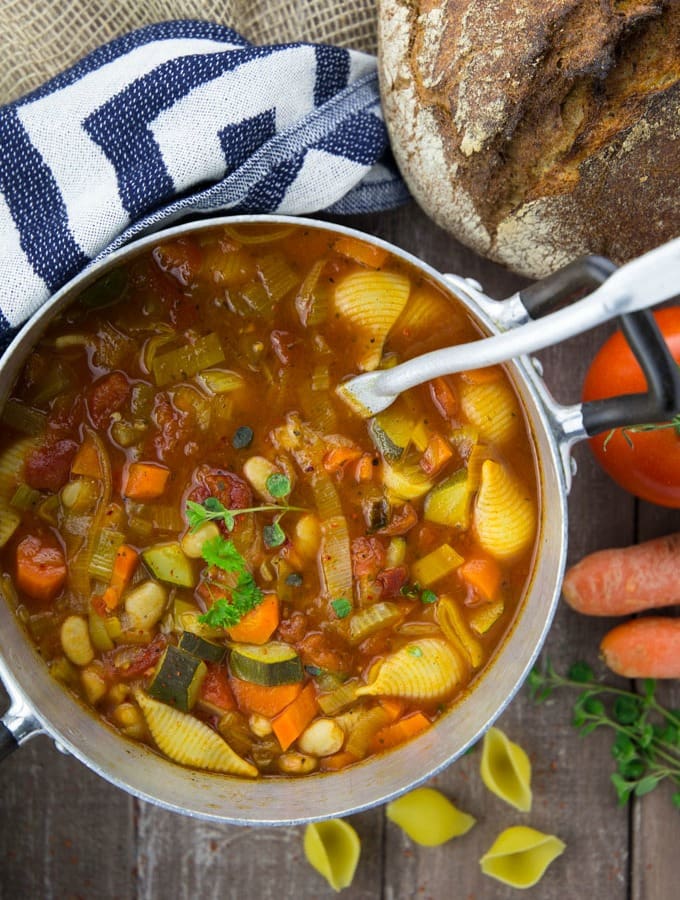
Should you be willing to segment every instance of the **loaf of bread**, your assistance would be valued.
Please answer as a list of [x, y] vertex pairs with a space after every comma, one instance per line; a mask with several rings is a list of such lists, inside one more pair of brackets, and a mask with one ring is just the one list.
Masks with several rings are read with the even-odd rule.
[[540, 278], [583, 253], [600, 253], [620, 263], [680, 234], [680, 0], [380, 0], [379, 24], [380, 68], [384, 109], [396, 159], [416, 200], [436, 222], [480, 253], [526, 275]]

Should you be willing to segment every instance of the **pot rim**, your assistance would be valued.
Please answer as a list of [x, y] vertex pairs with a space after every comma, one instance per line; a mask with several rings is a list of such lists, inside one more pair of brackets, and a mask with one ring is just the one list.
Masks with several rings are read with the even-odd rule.
[[[31, 710], [40, 730], [100, 776], [134, 796], [173, 811], [207, 820], [249, 825], [293, 825], [353, 814], [386, 802], [432, 778], [469, 749], [505, 710], [523, 683], [542, 648], [556, 610], [566, 558], [568, 484], [562, 462], [563, 449], [546, 404], [546, 395], [529, 358], [521, 357], [505, 365], [520, 397], [534, 447], [540, 499], [539, 548], [517, 617], [491, 659], [466, 693], [428, 731], [385, 755], [371, 758], [338, 773], [320, 773], [294, 779], [262, 779], [252, 782], [185, 769], [118, 735], [51, 678], [45, 665], [20, 628], [9, 602], [0, 602], [0, 675], [15, 703]], [[96, 260], [58, 291], [23, 326], [0, 359], [0, 408], [23, 363], [25, 347], [34, 345], [54, 317], [103, 273], [155, 244], [184, 234], [247, 223], [287, 224], [356, 237], [383, 248], [426, 274], [449, 294], [453, 294], [482, 328], [491, 334], [499, 331], [489, 315], [470, 295], [455, 289], [443, 274], [421, 259], [385, 240], [345, 225], [301, 217], [269, 215], [239, 215], [202, 218], [150, 233]], [[530, 638], [519, 662], [511, 655], [523, 622], [530, 626]], [[500, 699], [489, 698], [490, 688], [508, 679]], [[484, 699], [484, 712], [467, 702], [469, 695]], [[528, 623], [528, 606], [537, 606], [541, 616]], [[189, 787], [189, 800], [177, 800], [184, 786]], [[546, 553], [553, 553], [547, 573], [543, 573]], [[314, 798], [314, 810], [307, 809], [310, 791]], [[444, 746], [445, 738], [456, 740], [452, 747]], [[547, 585], [537, 583], [539, 570]], [[144, 778], [152, 759], [151, 776]]]

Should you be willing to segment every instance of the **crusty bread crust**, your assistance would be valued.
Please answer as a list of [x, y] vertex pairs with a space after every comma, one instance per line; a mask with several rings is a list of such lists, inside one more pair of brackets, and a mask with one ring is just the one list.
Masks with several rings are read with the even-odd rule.
[[380, 0], [379, 29], [381, 88], [385, 113], [396, 159], [416, 200], [436, 222], [479, 252], [527, 276], [542, 277], [582, 253], [601, 253], [621, 263], [680, 233], [680, 0]]

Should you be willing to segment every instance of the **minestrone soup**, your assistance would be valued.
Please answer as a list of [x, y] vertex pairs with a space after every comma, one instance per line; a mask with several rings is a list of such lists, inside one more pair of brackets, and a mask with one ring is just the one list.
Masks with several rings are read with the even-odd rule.
[[529, 577], [538, 519], [535, 458], [521, 407], [504, 369], [495, 366], [435, 380], [401, 396], [390, 408], [367, 421], [356, 415], [335, 391], [347, 377], [480, 335], [462, 307], [437, 284], [386, 250], [351, 236], [299, 225], [238, 224], [163, 241], [91, 285], [52, 325], [31, 353], [3, 411], [0, 441], [0, 567], [5, 591], [54, 677], [122, 735], [149, 745], [180, 765], [249, 778], [340, 770], [416, 737], [434, 723], [484, 669], [511, 624]]

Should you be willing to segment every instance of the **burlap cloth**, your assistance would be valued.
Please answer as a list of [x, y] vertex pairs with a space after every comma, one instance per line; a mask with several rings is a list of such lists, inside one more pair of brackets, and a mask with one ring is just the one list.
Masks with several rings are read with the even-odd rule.
[[96, 47], [139, 26], [171, 19], [192, 18], [209, 20], [230, 26], [254, 43], [260, 44], [293, 41], [326, 42], [372, 53], [376, 53], [376, 0], [0, 0], [0, 105], [22, 96]]

